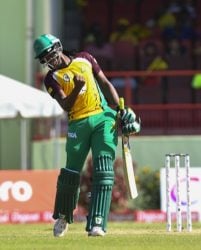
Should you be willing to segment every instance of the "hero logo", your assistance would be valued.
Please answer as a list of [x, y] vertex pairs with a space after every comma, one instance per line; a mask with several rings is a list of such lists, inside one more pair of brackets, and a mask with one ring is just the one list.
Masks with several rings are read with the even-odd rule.
[[32, 196], [33, 193], [31, 185], [28, 182], [24, 181], [18, 181], [14, 182], [10, 181], [4, 181], [0, 186], [0, 201], [4, 202], [9, 201], [10, 198], [12, 198], [20, 202], [25, 202], [29, 200]]

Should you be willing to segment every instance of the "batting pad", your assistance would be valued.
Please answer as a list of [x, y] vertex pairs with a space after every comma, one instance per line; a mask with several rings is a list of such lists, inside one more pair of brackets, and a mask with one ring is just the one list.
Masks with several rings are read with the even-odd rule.
[[56, 219], [65, 217], [66, 221], [70, 224], [73, 223], [73, 212], [76, 207], [78, 200], [79, 195], [80, 175], [78, 172], [74, 171], [64, 168], [62, 168], [58, 177], [57, 184], [57, 189], [54, 209], [53, 218]]
[[100, 227], [105, 231], [106, 231], [108, 216], [110, 208], [111, 200], [112, 189], [114, 181], [114, 174], [112, 157], [104, 155], [105, 156], [100, 156], [99, 158], [94, 160], [93, 179], [92, 188], [91, 199], [89, 209], [89, 214], [87, 218], [87, 222], [86, 231], [91, 231], [91, 230], [94, 226], [98, 226]]

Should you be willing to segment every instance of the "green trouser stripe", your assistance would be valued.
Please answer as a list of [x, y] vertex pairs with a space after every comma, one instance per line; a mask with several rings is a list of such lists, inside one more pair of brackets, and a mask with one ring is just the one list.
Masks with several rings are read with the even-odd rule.
[[53, 216], [54, 219], [57, 219], [61, 217], [65, 217], [65, 218], [68, 223], [72, 223], [73, 221], [73, 212], [76, 207], [78, 200], [79, 194], [80, 174], [77, 172], [66, 169], [62, 168], [60, 174], [58, 177], [57, 185], [57, 189]]

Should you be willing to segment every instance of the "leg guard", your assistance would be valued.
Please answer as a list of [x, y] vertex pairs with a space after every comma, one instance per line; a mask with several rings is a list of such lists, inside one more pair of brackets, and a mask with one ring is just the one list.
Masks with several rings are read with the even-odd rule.
[[114, 174], [112, 158], [113, 157], [104, 155], [105, 156], [100, 156], [99, 158], [94, 160], [93, 179], [91, 198], [89, 210], [89, 214], [87, 218], [87, 222], [86, 231], [91, 231], [92, 227], [97, 226], [101, 227], [104, 231], [106, 231], [108, 216], [110, 208], [111, 200], [112, 188], [114, 181]]
[[56, 194], [54, 210], [53, 217], [55, 219], [61, 218], [61, 217], [66, 219], [66, 220], [69, 224], [73, 222], [73, 211], [76, 207], [79, 195], [80, 176], [79, 172], [74, 171], [64, 168], [62, 168], [58, 177], [57, 184], [57, 190]]

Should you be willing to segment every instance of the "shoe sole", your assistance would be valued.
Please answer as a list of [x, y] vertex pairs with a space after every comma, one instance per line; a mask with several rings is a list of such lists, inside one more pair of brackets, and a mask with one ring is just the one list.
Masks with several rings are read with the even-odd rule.
[[66, 230], [60, 234], [55, 234], [54, 232], [54, 237], [63, 237], [67, 232], [67, 230]]
[[104, 232], [100, 233], [96, 232], [88, 232], [88, 236], [93, 237], [94, 237], [103, 236], [101, 237], [105, 236], [105, 233]]

